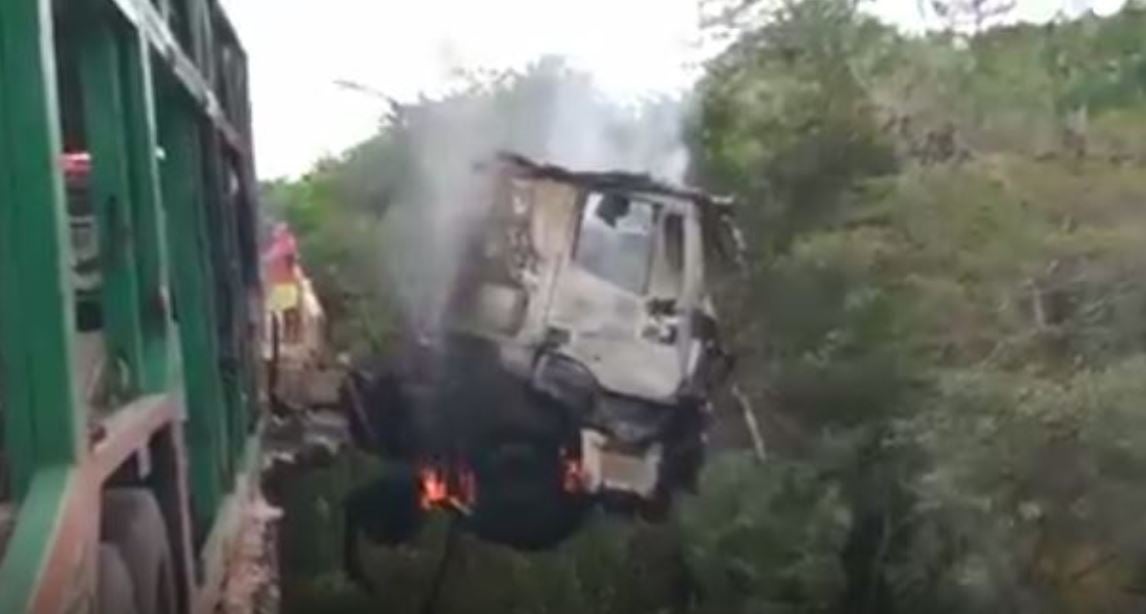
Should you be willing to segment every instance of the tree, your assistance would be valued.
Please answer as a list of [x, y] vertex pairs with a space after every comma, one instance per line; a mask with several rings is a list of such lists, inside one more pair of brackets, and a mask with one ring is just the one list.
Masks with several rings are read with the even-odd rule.
[[[716, 289], [726, 338], [737, 344], [737, 380], [762, 415], [770, 465], [716, 449], [698, 494], [681, 503], [677, 537], [650, 545], [637, 529], [613, 525], [554, 555], [511, 555], [471, 544], [442, 611], [616, 611], [1057, 614], [1140, 612], [1146, 537], [1146, 411], [1146, 290], [1140, 280], [1146, 264], [1146, 174], [1146, 73], [1143, 10], [1132, 7], [1113, 17], [997, 28], [1008, 2], [953, 0], [937, 3], [963, 30], [907, 38], [841, 0], [764, 3], [747, 1], [733, 26], [734, 42], [707, 65], [689, 106], [689, 179], [710, 191], [730, 195], [751, 250], [745, 267]], [[389, 303], [405, 310], [433, 278], [430, 253], [443, 244], [423, 240], [422, 228], [469, 194], [463, 178], [475, 156], [501, 146], [579, 166], [586, 160], [653, 171], [675, 156], [677, 101], [660, 101], [636, 113], [600, 99], [588, 78], [550, 60], [522, 72], [473, 81], [448, 96], [404, 107], [376, 136], [295, 183], [268, 187], [303, 242], [303, 255], [351, 340], [379, 334], [379, 314]], [[1077, 157], [1060, 138], [1064, 116], [1078, 106], [1089, 109], [1088, 147]], [[656, 567], [667, 585], [685, 585], [681, 598], [642, 594], [646, 569]], [[403, 554], [387, 568], [407, 585], [411, 557]]]
[[[989, 29], [1009, 8], [1004, 2], [942, 3], [969, 34], [941, 33], [911, 40], [880, 29], [842, 3], [809, 1], [789, 6], [749, 28], [711, 65], [699, 88], [699, 114], [693, 143], [696, 177], [709, 188], [734, 194], [746, 236], [756, 248], [749, 270], [724, 296], [746, 388], [776, 418], [766, 436], [775, 455], [816, 477], [817, 488], [837, 492], [848, 519], [846, 538], [831, 544], [838, 566], [818, 568], [839, 612], [1133, 612], [1141, 609], [1130, 587], [1146, 565], [1136, 545], [1146, 501], [1123, 481], [1146, 478], [1132, 434], [1146, 428], [1146, 417], [1130, 409], [1140, 396], [1146, 341], [1146, 298], [1131, 272], [1146, 260], [1142, 214], [1116, 204], [1146, 198], [1146, 179], [1121, 167], [1129, 154], [1089, 156], [1081, 165], [1056, 137], [1067, 101], [1082, 95], [1095, 107], [1091, 126], [1119, 126], [1121, 153], [1146, 122], [1137, 83], [1144, 48], [1134, 8], [1108, 19]], [[782, 504], [737, 516], [741, 526], [770, 525]], [[759, 557], [744, 566], [760, 570], [784, 569], [799, 559]], [[958, 155], [930, 155], [940, 136]]]

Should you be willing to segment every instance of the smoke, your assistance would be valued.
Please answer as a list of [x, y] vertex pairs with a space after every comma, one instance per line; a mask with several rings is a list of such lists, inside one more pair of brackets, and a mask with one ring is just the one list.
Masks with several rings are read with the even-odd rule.
[[500, 75], [469, 84], [453, 94], [396, 109], [388, 127], [410, 159], [400, 201], [391, 213], [383, 242], [387, 268], [407, 310], [421, 330], [431, 333], [440, 322], [450, 285], [457, 270], [466, 234], [491, 200], [490, 176], [475, 170], [499, 151], [507, 150], [577, 170], [621, 170], [648, 174], [678, 183], [684, 175], [688, 159], [682, 136], [684, 101], [664, 98], [621, 104], [605, 98], [589, 76], [569, 69], [559, 60], [547, 57], [520, 73]]
[[589, 79], [565, 78], [553, 83], [547, 116], [540, 123], [545, 140], [540, 150], [524, 153], [577, 170], [621, 170], [651, 174], [665, 180], [678, 182], [683, 178], [688, 155], [682, 139], [683, 101], [665, 97], [620, 104], [603, 97]]

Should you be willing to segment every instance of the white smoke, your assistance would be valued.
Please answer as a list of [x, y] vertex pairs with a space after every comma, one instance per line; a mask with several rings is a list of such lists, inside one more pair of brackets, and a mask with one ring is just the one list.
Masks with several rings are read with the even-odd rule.
[[667, 98], [620, 105], [605, 98], [588, 76], [567, 70], [559, 60], [545, 59], [521, 75], [504, 76], [490, 85], [471, 85], [459, 93], [402, 108], [391, 129], [399, 131], [413, 157], [414, 176], [408, 179], [417, 186], [395, 208], [383, 242], [388, 265], [407, 310], [420, 328], [435, 328], [444, 309], [446, 294], [457, 269], [466, 232], [491, 200], [487, 175], [475, 170], [501, 151], [513, 151], [540, 161], [558, 164], [574, 170], [618, 170], [646, 174], [677, 183], [683, 178], [688, 159], [682, 136], [683, 103]]
[[576, 170], [617, 170], [649, 174], [670, 182], [681, 182], [687, 165], [687, 151], [683, 142], [682, 101], [666, 98], [652, 99], [621, 104], [605, 99], [591, 82], [570, 80], [558, 83], [553, 94], [551, 113], [541, 128], [545, 138], [543, 150], [533, 153], [536, 157]]

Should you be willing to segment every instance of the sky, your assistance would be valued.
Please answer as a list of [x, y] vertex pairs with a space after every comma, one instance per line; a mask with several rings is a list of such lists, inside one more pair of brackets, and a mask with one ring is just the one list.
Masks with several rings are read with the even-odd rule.
[[[700, 42], [701, 0], [222, 0], [246, 47], [249, 56], [257, 167], [261, 179], [300, 175], [321, 157], [335, 155], [372, 134], [387, 106], [382, 98], [337, 85], [337, 81], [353, 81], [403, 102], [445, 91], [457, 82], [459, 70], [517, 68], [545, 54], [562, 55], [573, 66], [588, 72], [607, 95], [623, 100], [687, 89], [711, 45]], [[1040, 22], [1062, 11], [1075, 14], [1089, 7], [1103, 15], [1117, 10], [1125, 0], [1018, 0], [1015, 17]], [[923, 28], [916, 0], [870, 0], [869, 11], [908, 30]]]

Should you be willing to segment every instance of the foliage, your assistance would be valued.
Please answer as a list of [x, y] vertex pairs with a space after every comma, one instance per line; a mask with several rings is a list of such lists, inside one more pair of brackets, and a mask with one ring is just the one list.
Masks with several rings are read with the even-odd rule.
[[[977, 27], [910, 37], [863, 15], [847, 0], [746, 1], [726, 14], [736, 40], [704, 69], [687, 124], [691, 182], [733, 197], [751, 251], [745, 269], [724, 276], [715, 290], [738, 360], [737, 380], [759, 411], [771, 456], [763, 465], [731, 452], [710, 461], [699, 494], [682, 502], [676, 524], [659, 529], [600, 520], [557, 553], [521, 555], [470, 542], [443, 611], [600, 612], [962, 612], [1073, 613], [1142, 611], [1143, 605], [1146, 450], [1146, 214], [1146, 11], [1132, 4], [1113, 17], [984, 28], [998, 2], [938, 3], [982, 10]], [[437, 256], [449, 243], [427, 241], [421, 230], [474, 188], [465, 179], [471, 159], [501, 146], [579, 166], [618, 166], [676, 174], [679, 102], [655, 100], [635, 112], [603, 101], [585, 77], [546, 60], [525, 72], [476, 81], [450, 96], [394, 108], [374, 138], [296, 182], [268, 185], [267, 195], [301, 236], [305, 258], [342, 333], [339, 343], [383, 345], [403, 312], [424, 313], [425, 282], [443, 272]], [[442, 529], [429, 526], [422, 551], [381, 553], [376, 566], [388, 585], [413, 585]], [[387, 610], [408, 611], [418, 605], [391, 594]]]
[[733, 612], [743, 609], [768, 612], [801, 611], [830, 611], [845, 581], [838, 554], [843, 545], [851, 519], [838, 488], [806, 466], [779, 462], [760, 468], [748, 454], [728, 454], [714, 460], [707, 469], [701, 493], [681, 506], [681, 522], [687, 536], [689, 564], [700, 595], [699, 612]]
[[[699, 87], [699, 115], [691, 133], [696, 177], [704, 186], [734, 194], [754, 255], [747, 270], [721, 293], [742, 357], [739, 378], [772, 421], [799, 426], [767, 432], [771, 448], [788, 459], [781, 466], [811, 476], [820, 493], [835, 493], [849, 520], [847, 538], [831, 543], [840, 566], [820, 568], [822, 593], [795, 600], [796, 610], [856, 612], [1130, 612], [1142, 608], [1136, 592], [1146, 561], [1140, 548], [1144, 495], [1132, 484], [1146, 475], [1135, 434], [1145, 430], [1146, 326], [1144, 180], [1139, 134], [1146, 126], [1143, 26], [1146, 12], [1130, 6], [1114, 17], [989, 29], [969, 38], [944, 34], [905, 38], [835, 0], [806, 0], [772, 11], [713, 62]], [[747, 558], [747, 567], [795, 565], [808, 550], [761, 549]], [[761, 501], [739, 523], [770, 523], [781, 514], [778, 501]], [[723, 530], [697, 525], [700, 544]], [[729, 611], [748, 607], [755, 597], [745, 593]], [[756, 470], [762, 480], [777, 480], [774, 467]], [[765, 493], [776, 485], [753, 484], [751, 491]]]
[[[689, 599], [689, 582], [677, 526], [630, 525], [618, 519], [601, 515], [591, 517], [578, 535], [554, 551], [530, 553], [514, 551], [461, 533], [449, 559], [435, 612], [462, 614], [478, 614], [486, 612], [575, 614], [585, 612], [605, 614], [683, 611]], [[366, 596], [339, 572], [342, 556], [340, 538], [344, 527], [339, 501], [352, 488], [369, 482], [378, 470], [374, 463], [356, 452], [338, 454], [329, 466], [307, 468], [283, 483], [284, 523], [280, 530], [284, 612], [299, 614], [335, 612], [393, 612], [397, 614], [422, 612], [439, 566], [450, 522], [445, 512], [433, 513], [412, 543], [394, 548], [379, 547], [359, 539], [358, 547], [373, 585], [381, 588], [376, 595]]]

